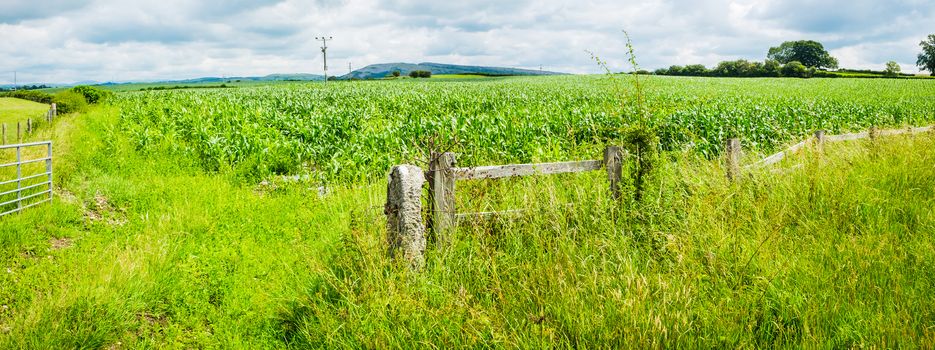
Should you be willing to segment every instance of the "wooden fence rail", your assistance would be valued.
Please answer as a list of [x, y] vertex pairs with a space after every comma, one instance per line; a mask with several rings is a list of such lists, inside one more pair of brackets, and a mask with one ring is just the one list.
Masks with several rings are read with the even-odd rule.
[[[412, 266], [417, 269], [420, 264], [422, 257], [413, 257], [412, 253], [425, 245], [424, 229], [429, 228], [435, 236], [436, 241], [443, 243], [449, 239], [450, 230], [456, 226], [459, 219], [488, 217], [521, 213], [522, 209], [507, 210], [494, 212], [458, 213], [456, 209], [456, 181], [483, 180], [522, 176], [548, 175], [585, 172], [606, 169], [611, 193], [614, 198], [619, 198], [619, 185], [621, 178], [621, 166], [625, 153], [619, 146], [607, 146], [604, 152], [604, 159], [566, 162], [500, 165], [472, 167], [457, 167], [455, 153], [432, 153], [428, 170], [423, 173], [414, 174], [412, 165], [402, 165], [394, 167], [391, 171], [385, 210], [388, 220], [388, 231], [390, 246], [390, 254], [406, 256]], [[427, 226], [414, 225], [400, 225], [400, 208], [416, 208], [416, 203], [402, 203], [402, 201], [422, 201], [417, 197], [402, 195], [401, 184], [428, 182], [429, 192], [428, 204], [430, 209]], [[412, 242], [405, 245], [398, 242]]]
[[[391, 170], [385, 212], [388, 219], [388, 231], [391, 255], [401, 255], [406, 257], [412, 267], [418, 269], [423, 260], [422, 253], [425, 248], [425, 229], [431, 229], [437, 241], [443, 243], [450, 237], [450, 230], [456, 226], [459, 219], [471, 219], [523, 213], [522, 209], [492, 212], [458, 213], [456, 209], [456, 181], [495, 179], [522, 176], [548, 175], [606, 170], [611, 195], [616, 199], [620, 198], [620, 184], [623, 160], [628, 155], [619, 146], [607, 146], [605, 150], [603, 159], [565, 162], [499, 165], [471, 167], [457, 167], [455, 153], [432, 153], [429, 169], [423, 172], [415, 165], [398, 165]], [[826, 136], [823, 130], [816, 131], [812, 136], [781, 151], [749, 165], [741, 166], [742, 141], [737, 138], [727, 139], [725, 153], [727, 177], [732, 180], [739, 179], [742, 171], [775, 164], [813, 143], [820, 148], [824, 142], [835, 142], [882, 136], [919, 133], [935, 130], [932, 126], [917, 128], [881, 130], [873, 128], [867, 132]], [[430, 214], [426, 225], [421, 225], [421, 201], [417, 190], [423, 182], [428, 182]]]
[[[794, 154], [806, 146], [811, 143], [820, 149], [825, 142], [837, 142], [896, 135], [907, 134], [914, 134], [927, 132], [935, 130], [933, 126], [911, 128], [880, 130], [874, 127], [865, 132], [853, 133], [834, 135], [826, 135], [825, 130], [818, 130], [810, 137], [783, 150], [754, 163], [743, 167], [745, 170], [768, 166], [782, 161], [786, 156]], [[738, 139], [737, 149], [739, 153], [740, 144]], [[732, 178], [730, 170], [728, 170], [728, 177]], [[731, 151], [729, 147], [728, 154]]]
[[604, 160], [593, 160], [547, 163], [516, 164], [472, 167], [456, 167], [455, 155], [451, 153], [435, 154], [426, 175], [430, 182], [429, 193], [431, 208], [431, 220], [429, 226], [438, 239], [444, 241], [447, 237], [447, 231], [456, 225], [458, 218], [483, 217], [517, 213], [520, 210], [510, 210], [498, 212], [466, 213], [456, 213], [455, 181], [468, 180], [482, 180], [524, 176], [551, 175], [567, 173], [576, 173], [608, 169], [609, 189], [615, 198], [619, 197], [619, 185], [621, 173], [622, 149], [616, 146], [609, 146], [605, 148]]

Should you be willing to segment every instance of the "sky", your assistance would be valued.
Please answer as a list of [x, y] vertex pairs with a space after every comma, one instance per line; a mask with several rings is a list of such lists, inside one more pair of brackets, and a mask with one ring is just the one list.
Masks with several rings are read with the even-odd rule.
[[632, 1], [610, 0], [304, 0], [0, 0], [0, 85], [12, 83], [15, 70], [19, 82], [135, 81], [181, 79], [208, 76], [258, 76], [276, 73], [322, 73], [322, 54], [315, 36], [331, 36], [328, 52], [329, 73], [336, 75], [371, 64], [393, 62], [430, 62], [540, 69], [572, 73], [600, 73], [589, 51], [606, 61], [613, 71], [627, 70], [625, 29], [630, 35], [640, 67], [645, 69], [700, 63], [712, 67], [720, 61], [736, 59], [763, 60], [769, 48], [788, 40], [810, 39], [822, 42], [843, 67], [882, 70], [886, 61], [896, 60], [905, 72], [919, 72], [915, 63], [920, 41], [935, 31], [935, 0], [783, 0], [711, 0], [707, 1], [675, 0]]

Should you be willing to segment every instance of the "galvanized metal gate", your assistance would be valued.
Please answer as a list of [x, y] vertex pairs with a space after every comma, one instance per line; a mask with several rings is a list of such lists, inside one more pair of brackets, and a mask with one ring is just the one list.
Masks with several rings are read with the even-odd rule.
[[[0, 164], [0, 206], [0, 216], [11, 214], [52, 200], [53, 192], [52, 141], [42, 141], [29, 143], [5, 145], [0, 146], [0, 158], [4, 160], [13, 158], [11, 152], [15, 152], [15, 162]], [[32, 154], [33, 159], [26, 159]], [[44, 172], [41, 166], [44, 161]], [[13, 177], [14, 171], [15, 166], [15, 177]]]

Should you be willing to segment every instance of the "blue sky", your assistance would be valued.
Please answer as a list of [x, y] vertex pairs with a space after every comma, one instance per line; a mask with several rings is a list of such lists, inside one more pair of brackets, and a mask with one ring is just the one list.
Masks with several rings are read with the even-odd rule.
[[918, 72], [914, 64], [921, 39], [935, 32], [935, 0], [853, 1], [754, 0], [716, 1], [665, 0], [645, 1], [581, 0], [528, 0], [430, 1], [400, 0], [207, 0], [116, 1], [112, 0], [1, 0], [0, 5], [0, 85], [12, 82], [12, 71], [17, 71], [20, 82], [120, 81], [187, 78], [205, 76], [245, 76], [300, 72], [321, 73], [322, 57], [314, 37], [323, 34], [333, 36], [328, 55], [331, 73], [346, 74], [348, 63], [357, 68], [370, 64], [390, 62], [434, 62], [531, 68], [577, 73], [592, 73], [600, 71], [585, 51], [594, 51], [616, 70], [626, 69], [623, 28], [631, 33], [640, 65], [649, 69], [678, 64], [701, 63], [710, 66], [727, 59], [763, 60], [768, 49], [786, 40], [811, 39], [823, 42], [843, 67], [881, 69], [886, 61], [896, 60], [906, 72]]

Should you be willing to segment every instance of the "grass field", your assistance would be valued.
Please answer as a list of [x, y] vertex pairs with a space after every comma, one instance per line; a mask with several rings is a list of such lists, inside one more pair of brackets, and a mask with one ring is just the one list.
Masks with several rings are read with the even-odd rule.
[[6, 123], [12, 126], [15, 133], [15, 123], [20, 122], [25, 123], [26, 119], [33, 118], [35, 122], [45, 121], [46, 114], [49, 109], [48, 105], [38, 103], [30, 101], [13, 98], [0, 98], [0, 123]]
[[480, 75], [474, 74], [435, 74], [431, 76], [431, 79], [462, 79], [466, 80], [471, 79], [484, 79], [495, 78], [497, 77], [491, 76]]
[[[458, 183], [460, 211], [525, 207], [530, 213], [515, 218], [462, 223], [448, 245], [429, 244], [424, 272], [414, 274], [386, 257], [384, 205], [387, 165], [420, 159], [426, 135], [457, 136], [454, 147], [465, 165], [594, 158], [632, 116], [605, 77], [552, 77], [451, 82], [439, 81], [355, 82], [207, 90], [182, 90], [122, 93], [114, 104], [61, 118], [32, 137], [56, 142], [57, 200], [51, 205], [0, 220], [0, 348], [346, 348], [477, 347], [513, 348], [592, 347], [894, 347], [927, 348], [935, 345], [935, 162], [935, 134], [829, 144], [823, 153], [810, 149], [779, 164], [783, 167], [802, 166], [781, 175], [758, 169], [734, 184], [725, 180], [715, 144], [731, 131], [742, 131], [751, 150], [745, 162], [820, 127], [836, 132], [874, 125], [930, 124], [935, 86], [927, 81], [654, 78], [648, 97], [667, 149], [640, 202], [628, 194], [620, 203], [610, 200], [602, 173]], [[309, 181], [286, 182], [270, 175], [299, 169], [315, 175]]]

